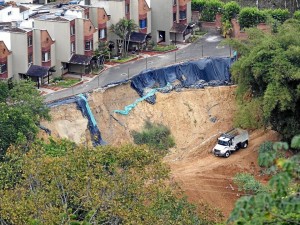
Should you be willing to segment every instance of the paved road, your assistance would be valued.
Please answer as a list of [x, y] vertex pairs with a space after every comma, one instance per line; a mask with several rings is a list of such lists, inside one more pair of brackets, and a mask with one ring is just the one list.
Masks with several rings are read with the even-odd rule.
[[197, 59], [210, 56], [227, 56], [231, 55], [231, 51], [229, 47], [225, 46], [221, 47], [218, 45], [222, 39], [221, 37], [214, 33], [209, 33], [195, 42], [187, 46], [176, 51], [150, 57], [112, 67], [104, 71], [97, 77], [90, 82], [79, 85], [72, 88], [66, 89], [49, 94], [45, 95], [45, 101], [48, 102], [71, 96], [76, 94], [83, 93], [90, 91], [97, 88], [102, 87], [110, 83], [125, 80], [134, 76], [138, 74], [143, 70], [147, 68], [158, 68], [176, 63]]

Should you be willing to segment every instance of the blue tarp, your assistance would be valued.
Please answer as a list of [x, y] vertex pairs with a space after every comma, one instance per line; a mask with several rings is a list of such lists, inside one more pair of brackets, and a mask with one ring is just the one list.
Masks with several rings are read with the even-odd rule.
[[[196, 61], [190, 61], [185, 63], [174, 65], [167, 67], [156, 69], [150, 69], [142, 71], [141, 73], [131, 79], [131, 87], [135, 89], [141, 97], [146, 95], [148, 90], [153, 88], [164, 87], [169, 83], [174, 87], [172, 89], [178, 90], [180, 88], [202, 88], [205, 86], [213, 86], [226, 85], [230, 83], [230, 68], [232, 61], [232, 59], [228, 57], [216, 57], [214, 58], [207, 58]], [[154, 95], [146, 99], [149, 102], [153, 104], [155, 103], [155, 95]]]
[[[83, 94], [78, 94], [80, 95], [76, 96], [56, 101], [47, 104], [48, 107], [56, 107], [62, 105], [73, 103], [76, 103], [78, 107], [81, 111], [84, 117], [88, 118], [88, 127], [90, 131], [92, 139], [93, 145], [96, 146], [101, 145], [105, 145], [106, 143], [102, 138], [97, 123], [89, 106], [88, 102], [86, 98]], [[41, 126], [39, 127], [47, 132], [46, 128], [45, 128]], [[49, 129], [49, 131], [51, 135], [51, 131]]]
[[88, 102], [86, 98], [83, 94], [79, 94], [77, 100], [76, 98], [76, 102], [82, 113], [84, 117], [86, 117], [88, 120], [88, 126], [92, 137], [93, 145], [96, 146], [100, 145], [104, 145], [106, 144], [103, 140], [101, 136], [101, 134], [96, 122], [96, 121], [90, 108]]

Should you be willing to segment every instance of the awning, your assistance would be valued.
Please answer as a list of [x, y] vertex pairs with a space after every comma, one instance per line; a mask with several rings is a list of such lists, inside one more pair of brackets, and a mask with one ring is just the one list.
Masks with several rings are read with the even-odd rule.
[[[148, 34], [136, 32], [132, 32], [130, 36], [130, 37], [129, 41], [131, 42], [140, 43], [145, 43], [147, 38], [148, 38]], [[127, 39], [128, 41], [128, 38]]]
[[174, 23], [172, 28], [170, 30], [171, 33], [184, 33], [188, 26], [187, 24]]
[[51, 67], [41, 66], [35, 65], [31, 65], [25, 75], [26, 75], [30, 77], [43, 77], [47, 76], [49, 72], [53, 72], [52, 71]]
[[90, 65], [90, 63], [93, 57], [91, 56], [81, 55], [77, 54], [73, 54], [70, 59], [67, 63], [71, 64], [84, 65]]

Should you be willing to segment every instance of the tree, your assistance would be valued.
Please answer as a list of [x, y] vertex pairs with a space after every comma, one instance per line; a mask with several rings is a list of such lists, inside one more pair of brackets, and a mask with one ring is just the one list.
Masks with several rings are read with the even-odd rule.
[[[267, 186], [269, 191], [260, 192], [256, 195], [244, 196], [237, 201], [228, 221], [231, 224], [280, 224], [284, 225], [293, 224], [300, 224], [300, 217], [299, 213], [300, 207], [300, 201], [299, 197], [300, 187], [299, 183], [300, 171], [300, 155], [299, 153], [287, 159], [286, 158], [278, 157], [278, 150], [288, 149], [288, 144], [279, 142], [273, 145], [273, 151], [267, 150], [270, 145], [264, 147], [264, 150], [259, 155], [269, 161], [263, 165], [276, 166], [278, 171], [270, 180]], [[300, 136], [297, 136], [292, 139], [291, 147], [294, 148], [300, 149]], [[265, 160], [259, 159], [261, 163]]]
[[229, 20], [229, 21], [233, 18], [234, 18], [239, 14], [240, 10], [240, 6], [237, 2], [233, 1], [229, 1], [231, 2], [226, 3], [223, 8], [223, 12], [222, 19], [224, 21]]
[[[238, 85], [237, 91], [238, 109], [237, 116], [235, 122], [236, 126], [241, 126], [245, 128], [252, 124], [254, 126], [249, 128], [256, 128], [262, 125], [267, 126], [271, 125], [273, 129], [282, 134], [284, 139], [290, 140], [295, 133], [300, 133], [300, 124], [299, 120], [300, 112], [300, 56], [300, 39], [296, 37], [300, 30], [300, 21], [289, 19], [283, 25], [279, 27], [278, 33], [272, 34], [264, 33], [255, 29], [248, 30], [249, 38], [246, 42], [230, 41], [230, 44], [235, 47], [241, 56], [233, 65], [231, 69], [232, 73], [233, 79]], [[246, 113], [242, 113], [245, 109], [249, 109]]]
[[49, 110], [43, 102], [43, 98], [39, 94], [38, 90], [34, 86], [32, 82], [26, 81], [21, 81], [18, 83], [14, 83], [11, 89], [9, 88], [7, 83], [1, 80], [0, 85], [0, 93], [1, 91], [0, 104], [0, 158], [4, 156], [8, 147], [13, 144], [23, 144], [27, 145], [36, 138], [35, 137], [38, 131], [38, 124], [41, 119], [50, 119], [49, 114], [48, 115]]
[[120, 21], [116, 24], [111, 25], [110, 30], [114, 33], [121, 39], [116, 42], [119, 42], [119, 45], [121, 45], [122, 52], [122, 56], [127, 56], [129, 46], [130, 36], [131, 38], [131, 33], [137, 29], [138, 27], [132, 19], [128, 20], [123, 18], [124, 19], [120, 19]]
[[1, 203], [0, 208], [0, 222], [4, 221], [8, 224], [194, 224], [204, 224], [208, 222], [198, 218], [194, 207], [186, 201], [178, 191], [174, 191], [172, 182], [168, 182], [169, 169], [163, 164], [161, 157], [144, 147], [137, 147], [129, 145], [121, 147], [115, 147], [109, 146], [94, 148], [77, 147], [64, 141], [64, 145], [53, 155], [52, 148], [60, 143], [49, 143], [47, 147], [40, 143], [36, 143], [27, 154], [23, 155], [22, 180], [12, 189], [0, 190]]
[[95, 50], [94, 55], [98, 56], [96, 57], [103, 56], [105, 58], [111, 59], [110, 58], [110, 54], [109, 43], [106, 41], [99, 41], [98, 46], [99, 47]]

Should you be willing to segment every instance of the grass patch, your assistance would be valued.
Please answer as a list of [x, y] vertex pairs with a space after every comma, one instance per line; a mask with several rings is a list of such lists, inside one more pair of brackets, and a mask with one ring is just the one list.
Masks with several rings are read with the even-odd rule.
[[65, 78], [58, 78], [53, 81], [56, 82], [52, 85], [55, 86], [65, 88], [71, 87], [72, 86], [76, 84], [82, 80], [79, 78], [75, 78], [67, 77]]
[[205, 35], [207, 32], [198, 30], [196, 30], [195, 32], [194, 30], [194, 35], [201, 36]]
[[163, 52], [167, 51], [174, 50], [177, 48], [175, 45], [165, 45], [167, 46], [161, 45], [157, 45], [152, 49], [155, 51]]
[[119, 63], [124, 63], [136, 58], [138, 57], [136, 56], [127, 56], [127, 57], [119, 59], [113, 59], [110, 61], [114, 62]]

